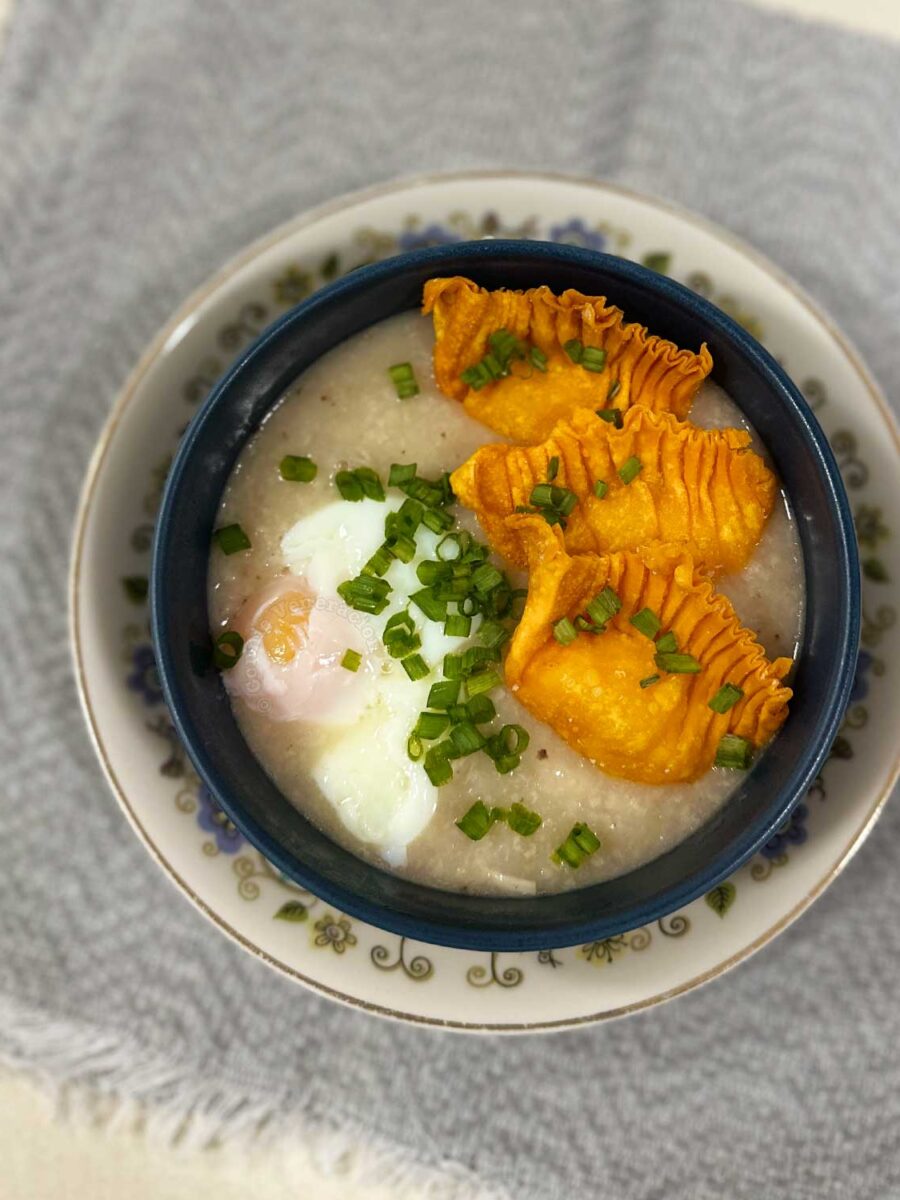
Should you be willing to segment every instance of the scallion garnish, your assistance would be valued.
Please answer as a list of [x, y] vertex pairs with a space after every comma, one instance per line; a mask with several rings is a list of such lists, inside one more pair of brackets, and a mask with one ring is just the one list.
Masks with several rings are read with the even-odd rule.
[[547, 469], [547, 480], [552, 483], [556, 478], [559, 469], [560, 461], [558, 456], [552, 456], [549, 461]]
[[493, 380], [489, 372], [482, 362], [467, 367], [460, 373], [460, 379], [476, 392]]
[[644, 466], [638, 456], [632, 455], [619, 467], [618, 472], [620, 478], [624, 484], [628, 485], [636, 478]]
[[419, 389], [413, 369], [409, 362], [392, 365], [387, 370], [394, 385], [398, 399], [407, 399], [419, 393]]
[[483, 724], [492, 721], [496, 715], [496, 709], [493, 703], [487, 695], [477, 695], [470, 698], [465, 705], [466, 717], [475, 724]]
[[639, 686], [643, 689], [651, 686], [660, 681], [661, 677], [659, 674], [653, 674], [641, 680]]
[[384, 545], [391, 554], [402, 562], [407, 563], [411, 562], [416, 553], [416, 544], [414, 538], [402, 532], [396, 532], [388, 537]]
[[730, 769], [745, 770], [749, 768], [752, 760], [752, 744], [746, 739], [734, 734], [725, 734], [720, 741], [715, 758], [715, 765]]
[[353, 473], [362, 487], [365, 497], [380, 502], [385, 500], [384, 487], [378, 474], [371, 468], [363, 466], [355, 469]]
[[661, 653], [666, 654], [676, 652], [678, 648], [676, 635], [673, 631], [669, 631], [656, 641], [656, 653]]
[[608, 486], [606, 482], [602, 480], [597, 480], [594, 484], [593, 490], [595, 496], [599, 499], [604, 499], [608, 491]]
[[561, 645], [569, 645], [577, 638], [577, 632], [571, 621], [567, 618], [563, 617], [553, 625], [553, 636]]
[[508, 724], [503, 726], [499, 732], [488, 739], [487, 752], [493, 759], [508, 755], [522, 756], [530, 742], [530, 736], [522, 726], [517, 724]]
[[595, 410], [598, 417], [602, 420], [613, 425], [617, 429], [623, 428], [623, 420], [622, 413], [620, 409], [608, 407], [608, 408], [599, 409]]
[[409, 600], [419, 608], [430, 621], [443, 621], [447, 614], [447, 601], [437, 597], [432, 587], [426, 587], [410, 595]]
[[388, 538], [398, 535], [402, 535], [412, 538], [415, 534], [422, 520], [425, 510], [423, 505], [417, 500], [409, 498], [404, 501], [396, 512], [389, 513], [385, 520], [385, 532]]
[[343, 655], [340, 663], [341, 667], [351, 672], [357, 672], [362, 662], [362, 655], [358, 652], [352, 649], [348, 648]]
[[486, 664], [500, 661], [500, 648], [477, 645], [465, 648], [462, 654], [462, 671], [465, 678]]
[[444, 634], [449, 637], [469, 637], [471, 629], [471, 617], [459, 613], [447, 615], [444, 625]]
[[[446, 710], [458, 702], [461, 685], [461, 678], [446, 678], [431, 685], [427, 701], [427, 707], [431, 709]], [[445, 674], [446, 672], [446, 657], [445, 659]]]
[[558, 865], [566, 865], [574, 869], [579, 868], [585, 860], [597, 851], [601, 845], [600, 841], [585, 823], [576, 823], [565, 841], [558, 847], [551, 856], [552, 860]]
[[336, 473], [334, 482], [341, 496], [345, 501], [356, 502], [363, 501], [365, 494], [362, 484], [353, 471], [347, 470], [341, 470]]
[[343, 583], [337, 589], [338, 593], [348, 606], [356, 610], [376, 615], [382, 612], [388, 603], [387, 597], [392, 588], [387, 581], [371, 575], [363, 574]]
[[225, 555], [231, 555], [251, 548], [251, 541], [241, 526], [236, 523], [218, 529], [213, 533], [214, 540]]
[[661, 623], [657, 615], [649, 608], [645, 607], [639, 612], [633, 615], [630, 619], [630, 624], [646, 637], [651, 640], [655, 638], [661, 627]]
[[658, 668], [670, 674], [698, 674], [702, 669], [700, 662], [692, 655], [684, 653], [663, 653], [657, 652], [653, 658]]
[[505, 816], [506, 822], [512, 831], [524, 837], [531, 837], [542, 824], [542, 819], [540, 815], [528, 809], [519, 802], [514, 802], [510, 807]]
[[726, 682], [708, 702], [708, 707], [718, 714], [726, 714], [745, 694], [740, 687]]
[[478, 630], [478, 638], [485, 646], [497, 648], [503, 645], [510, 637], [509, 630], [497, 621], [491, 620], [484, 620]]
[[423, 514], [422, 523], [430, 530], [434, 533], [440, 534], [452, 528], [453, 523], [453, 518], [445, 509], [431, 508], [427, 508]]
[[620, 380], [616, 379], [611, 382], [608, 390], [607, 399], [609, 401], [613, 400], [619, 392], [621, 388], [621, 384]]
[[546, 373], [548, 360], [546, 355], [541, 349], [536, 346], [531, 346], [529, 353], [529, 360], [534, 367], [542, 373]]
[[483, 801], [477, 800], [469, 809], [456, 823], [457, 827], [469, 838], [474, 841], [479, 841], [488, 833], [494, 822], [493, 812], [487, 808]]
[[425, 755], [424, 768], [432, 785], [436, 787], [442, 786], [450, 781], [453, 776], [453, 770], [446, 753], [441, 747], [444, 743], [429, 748]]
[[411, 480], [416, 477], [417, 467], [416, 463], [410, 464], [391, 464], [388, 482], [390, 486], [400, 487]]
[[584, 347], [581, 358], [580, 364], [584, 369], [594, 373], [601, 373], [605, 368], [607, 354], [605, 350], [597, 347]]
[[462, 721], [452, 726], [449, 735], [449, 739], [460, 757], [469, 755], [476, 752], [486, 745], [486, 740], [484, 736], [475, 725], [468, 721]]
[[586, 606], [586, 612], [595, 626], [602, 628], [621, 608], [621, 601], [616, 593], [611, 587], [607, 586]]
[[584, 347], [583, 343], [580, 339], [574, 338], [564, 342], [563, 349], [572, 362], [578, 364], [582, 362], [584, 351]]
[[540, 483], [532, 489], [529, 499], [533, 509], [518, 505], [517, 511], [537, 511], [550, 525], [559, 524], [562, 528], [566, 528], [566, 520], [576, 506], [578, 498], [576, 494], [569, 489], [549, 483]]
[[504, 578], [500, 571], [490, 563], [482, 563], [474, 572], [472, 576], [472, 584], [474, 588], [480, 595], [485, 596], [504, 583]]
[[304, 456], [286, 455], [282, 459], [279, 465], [279, 472], [282, 479], [289, 482], [295, 482], [308, 483], [315, 479], [317, 474], [317, 465], [308, 457]]
[[415, 681], [426, 677], [430, 672], [430, 668], [420, 654], [416, 653], [412, 653], [401, 660], [401, 664], [410, 680]]
[[235, 666], [241, 657], [244, 645], [244, 640], [238, 632], [233, 630], [226, 630], [215, 639], [213, 650], [213, 661], [216, 667], [222, 670], [229, 670]]
[[425, 740], [436, 740], [446, 731], [450, 723], [450, 718], [446, 713], [436, 712], [423, 712], [419, 716], [413, 732], [418, 737]]
[[500, 684], [502, 680], [498, 672], [491, 667], [487, 667], [468, 676], [466, 683], [469, 696], [473, 697], [489, 691]]
[[394, 556], [391, 550], [385, 542], [375, 552], [365, 564], [362, 569], [363, 574], [373, 575], [381, 577], [384, 576], [394, 560]]
[[456, 681], [462, 679], [463, 675], [461, 654], [447, 654], [444, 659], [443, 664], [443, 673], [446, 679]]

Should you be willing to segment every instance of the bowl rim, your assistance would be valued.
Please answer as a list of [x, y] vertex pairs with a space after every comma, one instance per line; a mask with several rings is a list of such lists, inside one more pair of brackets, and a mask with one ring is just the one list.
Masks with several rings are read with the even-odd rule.
[[[354, 270], [322, 288], [268, 325], [233, 361], [195, 413], [177, 449], [164, 488], [155, 529], [150, 576], [151, 630], [161, 687], [177, 733], [201, 779], [218, 804], [252, 845], [285, 875], [341, 911], [397, 935], [444, 946], [500, 952], [557, 948], [618, 934], [676, 912], [731, 875], [771, 838], [815, 780], [839, 729], [850, 696], [861, 623], [859, 562], [852, 515], [837, 463], [822, 428], [798, 388], [773, 356], [746, 330], [716, 306], [678, 282], [620, 256], [564, 244], [520, 239], [488, 239], [415, 249]], [[490, 260], [507, 256], [600, 270], [625, 282], [642, 285], [679, 308], [685, 308], [725, 338], [770, 383], [770, 389], [799, 421], [827, 489], [841, 555], [835, 566], [848, 594], [834, 651], [840, 667], [821, 706], [816, 738], [806, 747], [775, 796], [784, 798], [734, 840], [723, 865], [721, 854], [654, 897], [635, 904], [628, 920], [596, 914], [558, 926], [499, 930], [403, 913], [357, 894], [305, 864], [266, 831], [245, 810], [201, 740], [195, 737], [178, 689], [176, 670], [164, 632], [167, 605], [163, 593], [163, 570], [175, 497], [191, 465], [193, 450], [205, 425], [247, 370], [282, 334], [345, 296], [359, 293], [412, 267], [435, 267], [435, 274], [453, 273], [453, 258]], [[437, 897], [445, 893], [422, 883], [410, 886]], [[533, 903], [553, 899], [556, 893], [527, 898]], [[383, 869], [367, 862], [365, 867], [377, 872]]]

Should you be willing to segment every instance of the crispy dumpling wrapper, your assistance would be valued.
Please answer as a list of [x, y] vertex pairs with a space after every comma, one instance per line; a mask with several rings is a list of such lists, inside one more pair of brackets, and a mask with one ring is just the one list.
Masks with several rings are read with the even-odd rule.
[[[435, 335], [434, 367], [437, 384], [446, 395], [462, 401], [470, 415], [501, 434], [522, 442], [536, 442], [548, 437], [555, 424], [578, 408], [615, 407], [624, 410], [637, 402], [655, 411], [670, 411], [685, 418], [699, 386], [712, 368], [712, 358], [704, 345], [697, 354], [680, 348], [635, 324], [625, 324], [622, 310], [606, 304], [605, 299], [570, 290], [557, 297], [545, 286], [522, 292], [506, 290], [486, 291], [464, 277], [429, 279], [424, 288], [423, 313], [433, 315]], [[517, 362], [511, 374], [476, 391], [459, 378], [466, 368], [480, 361], [488, 350], [488, 337], [501, 328], [541, 349], [547, 357], [546, 374]], [[562, 347], [573, 338], [607, 353], [603, 371], [592, 372], [573, 362]]]
[[[506, 680], [519, 702], [606, 773], [644, 783], [663, 784], [695, 780], [712, 767], [720, 739], [728, 732], [742, 736], [758, 747], [766, 743], [786, 719], [791, 691], [782, 682], [792, 666], [790, 658], [768, 659], [752, 633], [741, 626], [731, 603], [697, 573], [690, 558], [662, 546], [642, 557], [632, 553], [568, 555], [561, 532], [539, 517], [523, 515], [508, 517], [528, 551], [530, 578], [526, 608], [511, 642], [505, 665]], [[630, 624], [629, 618], [647, 606], [662, 622], [661, 633], [674, 632], [679, 652], [693, 655], [703, 667], [699, 674], [667, 674], [654, 663], [655, 643]], [[607, 585], [615, 591], [623, 606], [601, 634], [582, 632], [567, 646], [555, 640], [552, 626], [564, 616], [573, 621]], [[709, 709], [709, 701], [726, 682], [743, 689], [744, 696], [724, 715]], [[658, 683], [642, 689], [639, 681], [660, 674]]]
[[[559, 459], [554, 483], [577, 494], [578, 503], [567, 520], [564, 542], [569, 553], [604, 553], [671, 544], [691, 555], [696, 565], [711, 574], [738, 571], [747, 563], [762, 534], [778, 493], [774, 474], [751, 448], [751, 434], [739, 429], [702, 429], [637, 405], [625, 412], [621, 430], [598, 417], [593, 410], [581, 409], [557, 424], [547, 440], [535, 446], [485, 445], [453, 473], [451, 480], [458, 499], [473, 510], [493, 547], [515, 565], [526, 566], [527, 552], [516, 530], [506, 519], [520, 506], [528, 506], [534, 485], [547, 481], [550, 459]], [[641, 472], [626, 485], [617, 470], [633, 456], [641, 460]], [[594, 494], [594, 484], [601, 479], [608, 488], [602, 500]]]

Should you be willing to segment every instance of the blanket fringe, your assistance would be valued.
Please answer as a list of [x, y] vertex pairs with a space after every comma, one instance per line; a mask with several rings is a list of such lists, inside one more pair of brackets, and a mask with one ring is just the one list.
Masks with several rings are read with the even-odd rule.
[[345, 1122], [337, 1112], [309, 1112], [309, 1106], [282, 1095], [256, 1097], [203, 1077], [198, 1063], [164, 1060], [135, 1041], [78, 1027], [0, 998], [0, 1065], [32, 1076], [49, 1096], [59, 1119], [100, 1128], [110, 1133], [139, 1135], [185, 1153], [224, 1148], [247, 1150], [282, 1144], [289, 1149], [299, 1149], [324, 1177], [362, 1186], [388, 1188], [396, 1200], [508, 1200], [510, 1193], [479, 1181], [470, 1170], [458, 1163], [427, 1164], [416, 1160], [412, 1154], [376, 1141], [357, 1125]]

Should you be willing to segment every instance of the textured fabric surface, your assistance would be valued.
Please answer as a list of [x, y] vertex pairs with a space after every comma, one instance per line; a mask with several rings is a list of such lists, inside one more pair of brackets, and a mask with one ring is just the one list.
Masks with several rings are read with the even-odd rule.
[[143, 345], [184, 295], [247, 240], [315, 202], [373, 181], [424, 169], [495, 165], [589, 172], [669, 196], [726, 224], [779, 261], [837, 315], [889, 389], [900, 375], [900, 50], [714, 0], [460, 3], [195, 0], [18, 0], [0, 73], [0, 579], [6, 636], [0, 684], [0, 752], [8, 766], [0, 815], [0, 1054], [21, 1065], [40, 1043], [42, 1071], [57, 1082], [76, 1047], [85, 1047], [78, 1079], [131, 1096], [153, 1094], [176, 1128], [192, 1102], [153, 1073], [166, 1062], [219, 1095], [219, 1130], [273, 1104], [291, 1124], [386, 1147], [396, 1161], [455, 1168], [465, 1196], [482, 1186], [519, 1198], [598, 1197], [822, 1200], [900, 1195], [900, 1013], [895, 994], [900, 956], [894, 839], [900, 832], [900, 807], [889, 807], [875, 835], [814, 910], [767, 951], [723, 981], [626, 1022], [533, 1040], [465, 1039], [383, 1023], [304, 994], [220, 937], [172, 890], [131, 833], [104, 784], [81, 722], [66, 648], [65, 579], [71, 520], [82, 473], [107, 409]]

